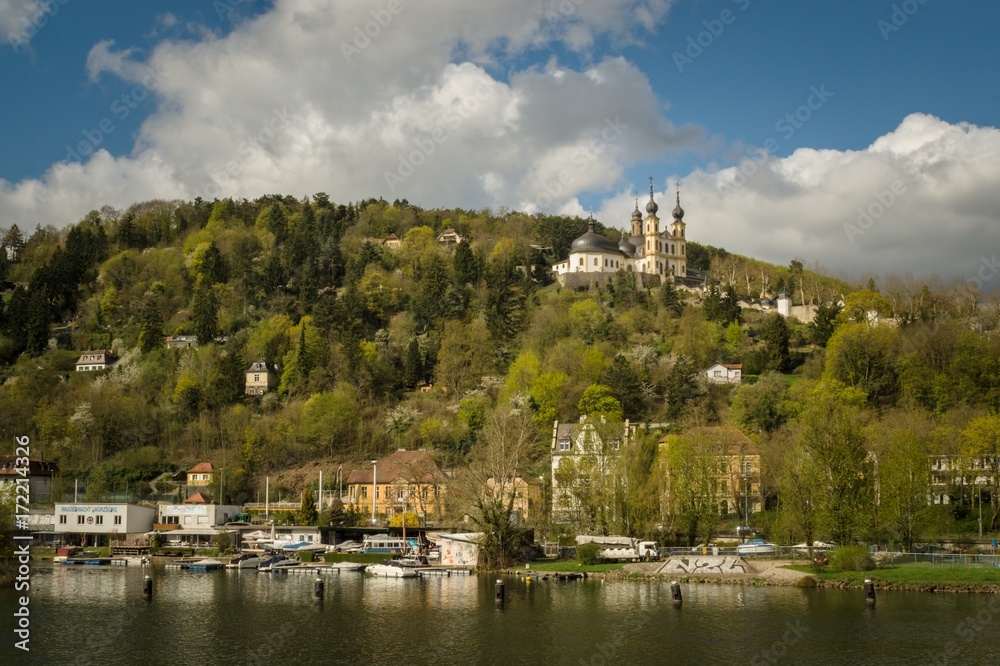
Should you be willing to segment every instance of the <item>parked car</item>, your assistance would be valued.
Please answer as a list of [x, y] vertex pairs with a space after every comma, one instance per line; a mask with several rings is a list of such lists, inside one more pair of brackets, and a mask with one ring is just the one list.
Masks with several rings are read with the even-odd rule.
[[761, 538], [757, 538], [737, 546], [736, 551], [738, 555], [772, 555], [776, 554], [777, 550], [775, 545], [767, 542]]
[[718, 544], [714, 543], [708, 543], [706, 544], [700, 544], [695, 546], [691, 548], [691, 553], [706, 554], [712, 554], [713, 548], [718, 548]]
[[751, 527], [746, 525], [741, 526], [737, 526], [735, 532], [737, 536], [741, 536], [743, 537], [756, 535], [757, 531]]

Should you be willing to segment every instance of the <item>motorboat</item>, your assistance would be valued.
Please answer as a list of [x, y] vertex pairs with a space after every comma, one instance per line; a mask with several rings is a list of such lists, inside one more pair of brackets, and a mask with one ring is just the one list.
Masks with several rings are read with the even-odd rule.
[[[815, 540], [812, 547], [814, 553], [822, 553], [837, 547], [834, 543]], [[801, 554], [808, 554], [808, 543], [801, 543], [793, 546], [794, 551]]]
[[190, 571], [211, 571], [223, 568], [223, 563], [218, 560], [210, 558], [206, 558], [197, 560], [191, 563], [187, 568]]
[[258, 570], [264, 572], [280, 572], [287, 569], [299, 566], [303, 563], [299, 560], [289, 558], [283, 555], [276, 555], [259, 564]]
[[265, 561], [265, 558], [255, 554], [249, 553], [244, 553], [237, 557], [231, 559], [226, 565], [226, 569], [257, 569], [260, 564]]
[[270, 571], [272, 566], [276, 563], [288, 559], [286, 555], [273, 555], [262, 560], [258, 565], [258, 571]]
[[778, 552], [775, 545], [767, 542], [761, 538], [756, 538], [739, 545], [736, 549], [736, 553], [741, 556], [748, 555], [774, 555]]
[[397, 578], [406, 578], [417, 577], [418, 573], [416, 567], [404, 566], [397, 560], [390, 560], [384, 563], [369, 565], [364, 570], [366, 574], [378, 577]]
[[341, 572], [348, 571], [359, 571], [365, 569], [367, 565], [362, 563], [348, 562], [339, 562], [335, 563], [330, 563], [323, 566], [340, 570]]

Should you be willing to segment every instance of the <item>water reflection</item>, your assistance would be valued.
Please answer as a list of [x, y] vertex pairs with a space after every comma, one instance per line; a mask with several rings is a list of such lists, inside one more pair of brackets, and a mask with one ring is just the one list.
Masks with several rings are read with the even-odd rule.
[[[493, 606], [494, 576], [430, 577], [422, 580], [370, 578], [354, 573], [324, 576], [325, 595], [321, 604], [312, 598], [314, 574], [259, 574], [253, 571], [194, 573], [132, 567], [77, 568], [36, 566], [32, 575], [32, 653], [13, 662], [10, 642], [0, 646], [0, 663], [194, 664], [215, 663], [380, 663], [402, 661], [415, 664], [524, 663], [812, 663], [893, 664], [929, 662], [946, 653], [953, 663], [989, 663], [991, 647], [1000, 636], [1000, 612], [988, 613], [989, 596], [881, 593], [875, 609], [866, 608], [861, 591], [697, 585], [683, 585], [684, 605], [673, 607], [668, 582], [534, 581], [506, 577], [506, 602], [502, 611]], [[957, 631], [960, 621], [989, 614], [970, 641]], [[9, 618], [16, 594], [9, 589], [0, 591], [0, 614]], [[153, 601], [142, 598], [142, 578], [148, 572], [154, 577]]]

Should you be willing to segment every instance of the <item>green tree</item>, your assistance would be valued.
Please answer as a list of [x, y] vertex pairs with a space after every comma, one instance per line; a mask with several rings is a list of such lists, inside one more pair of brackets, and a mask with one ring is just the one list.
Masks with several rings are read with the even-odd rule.
[[213, 341], [218, 331], [218, 315], [219, 303], [214, 289], [210, 281], [199, 278], [195, 286], [192, 308], [195, 329], [199, 344], [207, 344]]
[[318, 514], [316, 506], [316, 499], [311, 486], [307, 486], [303, 493], [298, 520], [298, 525], [316, 525], [318, 520]]
[[772, 313], [765, 318], [761, 335], [764, 342], [768, 360], [767, 369], [779, 372], [786, 372], [790, 370], [791, 360], [789, 349], [789, 343], [790, 335], [784, 317], [777, 313]]
[[453, 273], [456, 284], [461, 285], [477, 285], [479, 277], [479, 265], [473, 253], [470, 243], [464, 241], [456, 246], [453, 258]]
[[622, 403], [615, 397], [611, 388], [605, 385], [597, 384], [592, 384], [585, 389], [577, 405], [578, 410], [580, 414], [597, 420], [602, 419], [621, 421], [624, 417]]
[[870, 402], [875, 403], [890, 402], [895, 396], [898, 389], [896, 361], [898, 354], [898, 331], [886, 325], [871, 326], [863, 324], [843, 324], [830, 339], [827, 347], [825, 377], [861, 390], [867, 395]]
[[[984, 462], [988, 473], [980, 475], [986, 478], [986, 489], [990, 496], [990, 508], [989, 521], [985, 528], [992, 531], [997, 529], [1000, 512], [1000, 414], [990, 414], [972, 420], [961, 434], [961, 454], [967, 461]], [[967, 465], [976, 470], [978, 465]], [[981, 476], [976, 472], [975, 477]]]
[[162, 347], [164, 343], [163, 328], [163, 321], [157, 296], [149, 292], [144, 298], [140, 318], [139, 346], [143, 354], [147, 354], [154, 350]]
[[661, 289], [661, 304], [673, 317], [678, 318], [682, 315], [683, 305], [678, 292], [675, 287], [672, 279], [666, 279]]

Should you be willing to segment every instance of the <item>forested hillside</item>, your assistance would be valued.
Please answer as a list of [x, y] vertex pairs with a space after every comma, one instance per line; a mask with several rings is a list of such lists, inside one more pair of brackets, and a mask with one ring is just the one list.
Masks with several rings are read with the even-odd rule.
[[[91, 496], [134, 489], [162, 472], [209, 459], [225, 472], [224, 500], [251, 497], [265, 474], [320, 459], [359, 463], [398, 447], [437, 449], [450, 467], [461, 468], [477, 450], [489, 415], [499, 405], [516, 405], [535, 424], [537, 477], [544, 468], [553, 422], [600, 412], [636, 422], [666, 422], [675, 433], [699, 425], [736, 424], [763, 448], [769, 498], [808, 492], [792, 483], [821, 468], [832, 481], [822, 498], [800, 497], [802, 506], [825, 506], [821, 522], [841, 537], [895, 529], [923, 513], [916, 491], [883, 479], [881, 503], [898, 498], [898, 510], [878, 520], [862, 515], [873, 500], [864, 473], [871, 450], [882, 456], [879, 474], [927, 475], [927, 454], [995, 452], [1000, 435], [1000, 387], [997, 301], [960, 282], [888, 276], [853, 285], [792, 260], [786, 268], [689, 242], [690, 266], [711, 271], [712, 283], [704, 297], [665, 286], [639, 292], [623, 273], [607, 289], [573, 292], [553, 284], [547, 267], [567, 256], [571, 241], [586, 230], [585, 219], [501, 211], [423, 210], [404, 201], [337, 204], [321, 193], [301, 200], [276, 194], [251, 201], [146, 202], [122, 211], [96, 211], [65, 229], [6, 230], [0, 262], [4, 293], [0, 321], [0, 433], [10, 449], [16, 435], [31, 435], [34, 453], [59, 462], [65, 484], [79, 478]], [[802, 322], [740, 306], [780, 291], [791, 293], [795, 303], [820, 305], [814, 321]], [[244, 396], [244, 371], [258, 359], [276, 366], [281, 376], [278, 389], [261, 397]], [[702, 373], [714, 360], [744, 364], [744, 387], [705, 387]], [[111, 369], [94, 373], [72, 372], [81, 350], [112, 349], [119, 360]], [[167, 336], [196, 335], [197, 349], [168, 348]], [[464, 242], [446, 247], [436, 238], [447, 227], [459, 232]], [[785, 516], [787, 531], [800, 534], [810, 516]], [[397, 249], [377, 242], [392, 233], [403, 241]], [[642, 474], [655, 477], [652, 456]], [[597, 227], [615, 240], [619, 231]]]

